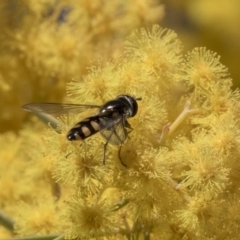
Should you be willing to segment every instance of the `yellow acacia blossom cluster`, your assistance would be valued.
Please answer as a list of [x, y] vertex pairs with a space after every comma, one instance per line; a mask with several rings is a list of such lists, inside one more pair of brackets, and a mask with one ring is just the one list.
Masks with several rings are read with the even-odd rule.
[[[93, 111], [79, 114], [70, 114], [60, 118], [57, 130], [50, 126], [43, 134], [40, 140], [35, 139], [35, 134], [31, 134], [28, 127], [21, 132], [21, 144], [23, 139], [32, 138], [31, 146], [28, 152], [31, 166], [27, 173], [34, 178], [39, 177], [39, 194], [35, 193], [37, 201], [27, 199], [20, 207], [16, 219], [16, 231], [18, 235], [23, 235], [56, 233], [56, 228], [64, 234], [65, 239], [134, 239], [140, 237], [144, 239], [196, 239], [203, 240], [218, 239], [237, 240], [240, 234], [239, 215], [240, 154], [239, 147], [240, 136], [239, 125], [240, 95], [238, 90], [231, 91], [232, 82], [226, 67], [220, 63], [220, 59], [217, 54], [203, 47], [196, 48], [184, 55], [182, 51], [183, 47], [175, 32], [154, 25], [153, 28], [136, 30], [128, 37], [122, 57], [116, 61], [112, 60], [89, 68], [87, 74], [70, 82], [67, 87], [68, 100], [73, 103], [92, 103], [100, 105], [120, 94], [129, 94], [143, 99], [138, 102], [138, 114], [128, 120], [133, 129], [119, 151], [119, 146], [107, 146], [106, 164], [103, 165], [103, 145], [106, 141], [97, 134], [83, 141], [68, 142], [65, 136], [73, 125], [85, 117], [97, 113]], [[53, 177], [57, 182], [57, 188], [61, 194], [56, 191], [46, 200], [51, 216], [51, 223], [47, 223], [48, 216], [44, 208], [40, 210], [46, 196], [45, 191], [40, 189], [52, 184]], [[40, 217], [28, 211], [28, 205], [38, 207], [42, 214]], [[40, 231], [38, 219], [42, 219], [43, 224]], [[39, 162], [41, 153], [43, 157], [43, 163]], [[34, 163], [37, 167], [34, 174]], [[56, 221], [56, 227], [51, 224]], [[34, 225], [33, 218], [38, 224]], [[53, 196], [56, 202], [54, 207]], [[53, 212], [52, 207], [57, 208]]]
[[[81, 119], [95, 113], [94, 111], [76, 115], [71, 115], [58, 119], [61, 123], [58, 130], [51, 128], [47, 129], [43, 135], [44, 148], [41, 150], [46, 158], [52, 159], [51, 171], [59, 186], [64, 189], [68, 186], [69, 195], [64, 205], [64, 211], [57, 213], [63, 216], [61, 220], [66, 233], [65, 238], [72, 239], [77, 237], [81, 239], [130, 239], [140, 235], [145, 239], [182, 239], [238, 239], [240, 228], [236, 214], [239, 210], [239, 179], [240, 166], [239, 162], [240, 152], [238, 147], [240, 138], [239, 123], [239, 92], [230, 90], [232, 83], [225, 66], [220, 63], [218, 54], [204, 48], [196, 48], [183, 56], [182, 45], [174, 32], [155, 25], [150, 29], [136, 30], [127, 40], [124, 54], [118, 62], [112, 61], [89, 68], [89, 72], [80, 79], [74, 79], [67, 87], [69, 101], [76, 103], [93, 103], [102, 104], [120, 94], [128, 94], [143, 98], [138, 103], [139, 107], [137, 115], [128, 121], [133, 129], [128, 138], [121, 148], [120, 154], [117, 146], [108, 146], [106, 156], [106, 164], [103, 166], [103, 140], [99, 133], [81, 142], [68, 142], [65, 136], [72, 126]], [[18, 234], [24, 227], [19, 219]], [[125, 166], [121, 163], [120, 157]]]

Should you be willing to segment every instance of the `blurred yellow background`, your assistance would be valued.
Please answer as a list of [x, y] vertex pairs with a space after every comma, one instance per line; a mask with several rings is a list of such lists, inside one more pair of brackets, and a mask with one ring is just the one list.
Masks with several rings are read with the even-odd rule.
[[236, 0], [193, 0], [195, 1], [185, 0], [180, 1], [176, 0], [166, 0], [161, 2], [165, 7], [165, 15], [161, 24], [176, 31], [180, 38], [184, 44], [185, 50], [190, 50], [194, 47], [199, 46], [204, 46], [213, 51], [218, 53], [221, 57], [221, 62], [229, 68], [230, 75], [233, 79], [234, 88], [240, 87], [240, 66], [239, 68], [240, 59], [240, 1]]

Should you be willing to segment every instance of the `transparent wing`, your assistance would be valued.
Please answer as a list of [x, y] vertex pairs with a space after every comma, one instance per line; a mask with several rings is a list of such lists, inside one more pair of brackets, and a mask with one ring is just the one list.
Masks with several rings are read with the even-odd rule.
[[117, 145], [124, 143], [127, 137], [126, 122], [126, 120], [124, 116], [119, 115], [118, 117], [114, 118], [108, 118], [106, 117], [100, 118], [100, 133], [110, 144]]
[[98, 105], [82, 104], [77, 104], [57, 103], [30, 103], [22, 106], [23, 109], [34, 113], [40, 113], [55, 114], [62, 115], [71, 113], [74, 114], [80, 113], [88, 109], [98, 108], [102, 107]]

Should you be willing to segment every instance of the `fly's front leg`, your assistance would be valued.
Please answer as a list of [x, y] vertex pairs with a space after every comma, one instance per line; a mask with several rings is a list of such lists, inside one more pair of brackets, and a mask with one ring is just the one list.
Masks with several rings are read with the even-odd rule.
[[127, 136], [130, 140], [129, 134], [133, 131], [133, 129], [128, 121], [126, 119], [125, 124], [125, 128], [127, 128], [126, 132], [127, 130]]

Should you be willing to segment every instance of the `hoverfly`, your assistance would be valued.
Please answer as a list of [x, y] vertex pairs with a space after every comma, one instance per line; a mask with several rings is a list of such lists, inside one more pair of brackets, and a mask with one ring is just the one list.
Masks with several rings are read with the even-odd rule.
[[[70, 130], [67, 135], [68, 141], [83, 140], [90, 137], [98, 132], [106, 139], [106, 143], [104, 145], [103, 164], [105, 164], [105, 158], [106, 148], [109, 143], [114, 145], [121, 145], [125, 142], [129, 132], [127, 129], [132, 130], [131, 126], [126, 119], [133, 117], [137, 114], [138, 109], [138, 105], [137, 101], [142, 99], [127, 95], [118, 95], [115, 99], [108, 101], [102, 105], [77, 104], [45, 103], [30, 103], [22, 106], [23, 109], [34, 113], [57, 114], [62, 115], [72, 113], [80, 113], [88, 109], [99, 109], [97, 114], [84, 119], [74, 125]], [[122, 164], [126, 166], [122, 161], [120, 157], [120, 152], [121, 146], [120, 146], [119, 151], [119, 157]]]

